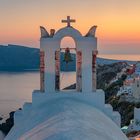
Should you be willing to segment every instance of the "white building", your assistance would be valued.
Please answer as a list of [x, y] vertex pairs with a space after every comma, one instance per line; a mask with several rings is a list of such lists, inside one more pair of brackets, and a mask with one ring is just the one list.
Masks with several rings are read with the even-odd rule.
[[133, 94], [132, 89], [132, 85], [134, 81], [134, 79], [132, 77], [128, 76], [126, 80], [124, 82], [122, 87], [120, 87], [119, 92], [118, 90], [117, 96], [124, 95], [132, 96], [131, 95]]
[[134, 108], [134, 118], [131, 122], [128, 129], [130, 130], [128, 131], [135, 131], [133, 130], [140, 131], [140, 108]]
[[125, 85], [121, 87], [120, 88], [120, 89], [117, 94], [117, 96], [124, 95], [132, 95], [132, 86], [129, 86]]
[[134, 98], [134, 100], [138, 100], [139, 102], [140, 96], [140, 77], [136, 75], [132, 75], [134, 76], [128, 76], [126, 80], [125, 79], [124, 83], [122, 87], [121, 86], [117, 94], [117, 96], [124, 95], [129, 95], [127, 96], [132, 95], [132, 98]]
[[137, 62], [135, 70], [135, 72], [139, 77], [140, 75], [140, 62]]
[[136, 78], [138, 79], [135, 79], [134, 83], [132, 85], [132, 89], [133, 97], [138, 101], [140, 101], [140, 78]]
[[[54, 33], [54, 30], [51, 30], [51, 35], [44, 29], [46, 28], [41, 27], [41, 37], [40, 41], [41, 53], [41, 90], [37, 90], [33, 92], [32, 103], [25, 103], [22, 110], [16, 112], [14, 118], [14, 125], [10, 132], [5, 140], [78, 140], [82, 139], [86, 140], [127, 140], [126, 136], [121, 132], [120, 125], [120, 114], [112, 109], [111, 105], [105, 104], [105, 96], [103, 90], [96, 90], [96, 65], [97, 43], [97, 39], [95, 36], [96, 26], [93, 26], [86, 35], [87, 36], [83, 36], [80, 32], [71, 26], [70, 23], [76, 20], [71, 20], [68, 15], [67, 20], [62, 21], [67, 23], [67, 26]], [[77, 66], [76, 71], [77, 75], [76, 90], [74, 91], [61, 91], [59, 87], [60, 69], [60, 59], [59, 57], [61, 40], [66, 36], [71, 36], [76, 42]]]

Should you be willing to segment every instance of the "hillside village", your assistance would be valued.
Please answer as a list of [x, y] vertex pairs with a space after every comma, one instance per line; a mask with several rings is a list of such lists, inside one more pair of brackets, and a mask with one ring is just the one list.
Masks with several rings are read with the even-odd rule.
[[116, 79], [120, 77], [122, 74], [126, 74], [127, 76], [126, 80], [124, 82], [122, 87], [120, 87], [120, 89], [117, 94], [117, 96], [121, 96], [121, 100], [131, 102], [139, 102], [140, 98], [140, 62], [137, 62], [136, 64], [128, 66], [128, 67], [125, 68], [127, 69], [121, 69], [123, 70], [119, 73], [118, 74], [116, 78]]
[[[134, 140], [136, 139], [131, 137], [138, 135], [140, 133], [140, 91], [140, 62], [134, 63], [136, 64], [131, 65], [125, 62], [121, 62], [119, 63], [120, 65], [118, 71], [114, 77], [114, 78], [107, 83], [109, 84], [104, 85], [104, 89], [106, 92], [106, 101], [109, 103], [111, 103], [114, 109], [120, 112], [122, 119], [122, 131], [132, 138], [129, 139]], [[115, 74], [111, 73], [113, 74], [110, 73], [110, 75], [115, 75]], [[138, 138], [140, 136], [137, 136], [137, 137]], [[113, 64], [116, 65], [118, 64]]]

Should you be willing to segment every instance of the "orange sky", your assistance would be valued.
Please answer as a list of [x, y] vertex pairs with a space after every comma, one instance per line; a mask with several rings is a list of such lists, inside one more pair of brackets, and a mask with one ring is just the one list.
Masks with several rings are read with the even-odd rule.
[[140, 0], [68, 0], [21, 0], [23, 1], [15, 0], [0, 0], [0, 44], [9, 44], [7, 43], [16, 44], [30, 46], [39, 48], [39, 40], [40, 36], [39, 27], [41, 25], [45, 26], [49, 30], [54, 27], [57, 30], [66, 25], [59, 22], [63, 19], [68, 15], [76, 19], [76, 23], [72, 25], [80, 31], [84, 36], [92, 25], [98, 25], [97, 33], [98, 41], [98, 45], [100, 53], [106, 53], [113, 54], [124, 53], [128, 54], [132, 53], [136, 54], [140, 54]]

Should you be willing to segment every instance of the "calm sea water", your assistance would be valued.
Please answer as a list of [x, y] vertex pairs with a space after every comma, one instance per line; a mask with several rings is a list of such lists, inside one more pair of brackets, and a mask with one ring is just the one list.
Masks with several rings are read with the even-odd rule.
[[24, 73], [18, 72], [20, 73], [0, 73], [0, 115], [6, 117], [9, 113], [10, 112], [16, 110], [21, 107], [25, 101], [31, 101], [32, 93], [33, 89], [39, 89], [39, 73], [37, 72]]
[[[0, 116], [4, 117], [8, 117], [9, 112], [16, 110], [19, 108], [21, 108], [25, 101], [26, 102], [30, 102], [32, 97], [32, 91], [35, 89], [39, 89], [40, 81], [39, 72], [28, 72], [24, 73], [0, 73]], [[61, 89], [62, 89], [76, 82], [76, 77], [75, 72], [63, 72], [65, 73], [61, 73], [60, 84], [61, 82]]]

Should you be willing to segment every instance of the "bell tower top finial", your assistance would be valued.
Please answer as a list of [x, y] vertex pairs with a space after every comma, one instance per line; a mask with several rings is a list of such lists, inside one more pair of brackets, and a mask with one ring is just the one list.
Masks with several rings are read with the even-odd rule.
[[67, 27], [71, 27], [71, 23], [73, 22], [74, 23], [77, 21], [75, 19], [71, 19], [70, 16], [67, 16], [67, 20], [62, 20], [62, 23], [67, 23]]

